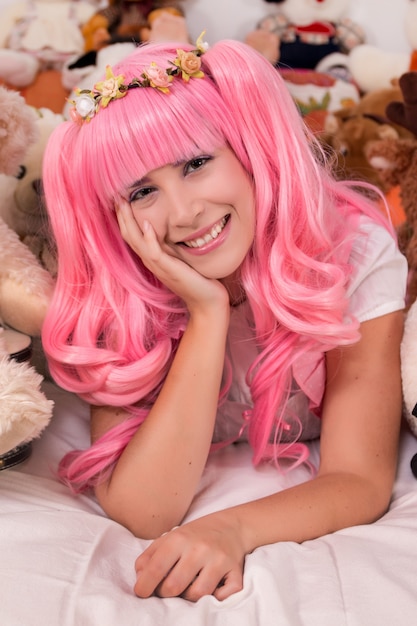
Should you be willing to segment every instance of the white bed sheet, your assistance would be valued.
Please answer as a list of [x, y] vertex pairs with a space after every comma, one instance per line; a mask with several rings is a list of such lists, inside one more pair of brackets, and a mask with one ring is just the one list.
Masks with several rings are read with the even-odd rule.
[[[52, 422], [34, 448], [31, 458], [23, 464], [0, 473], [0, 621], [3, 626], [250, 626], [410, 626], [417, 623], [417, 481], [411, 474], [409, 463], [417, 448], [417, 441], [408, 431], [403, 433], [399, 468], [390, 511], [376, 524], [351, 528], [301, 545], [285, 542], [260, 548], [247, 557], [243, 590], [222, 602], [208, 596], [193, 604], [180, 599], [138, 599], [133, 593], [135, 559], [148, 542], [133, 537], [126, 529], [107, 518], [92, 497], [74, 496], [53, 476], [57, 462], [67, 450], [88, 444], [88, 410], [81, 400], [47, 383], [44, 390], [56, 403]], [[270, 465], [255, 469], [251, 466], [249, 448], [245, 443], [215, 452], [210, 458], [189, 516], [194, 518], [217, 509], [265, 495], [308, 478], [306, 470], [301, 468], [283, 478]], [[313, 445], [313, 458], [317, 458], [317, 446]]]

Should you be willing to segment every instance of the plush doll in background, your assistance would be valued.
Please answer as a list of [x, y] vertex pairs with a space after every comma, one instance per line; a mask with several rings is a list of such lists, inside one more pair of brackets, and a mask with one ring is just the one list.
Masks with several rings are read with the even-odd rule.
[[[54, 113], [46, 108], [39, 109], [27, 108], [30, 114], [36, 137], [33, 141], [28, 141], [25, 145], [25, 151], [21, 151], [17, 171], [6, 173], [0, 168], [0, 216], [25, 244], [54, 278], [56, 274], [56, 261], [53, 242], [49, 230], [49, 224], [43, 200], [41, 175], [43, 155], [48, 138], [56, 126], [64, 120], [63, 115]], [[0, 161], [4, 161], [1, 155], [5, 151], [4, 158], [5, 166], [8, 159], [6, 142], [2, 152], [0, 148]], [[4, 109], [0, 115], [0, 119], [11, 112]], [[0, 96], [0, 106], [4, 102]]]
[[83, 51], [84, 41], [81, 28], [97, 10], [97, 2], [78, 0], [21, 0], [10, 4], [0, 15], [0, 80], [11, 86], [21, 88], [32, 84], [40, 71], [47, 69], [61, 69], [67, 59]]
[[401, 198], [406, 218], [398, 230], [399, 247], [407, 259], [409, 267], [408, 298], [407, 303], [409, 308], [417, 298], [417, 122], [417, 72], [407, 72], [400, 77], [399, 84], [402, 94], [402, 100], [395, 99], [387, 105], [386, 110], [387, 118], [397, 125], [401, 124], [409, 134], [409, 138], [388, 139], [373, 142], [367, 149], [367, 157], [372, 166], [377, 170], [382, 181], [389, 186], [399, 185]]
[[393, 79], [397, 79], [409, 70], [417, 71], [417, 2], [413, 0], [407, 0], [405, 11], [404, 28], [404, 38], [409, 44], [409, 52], [391, 52], [370, 44], [363, 44], [356, 47], [349, 56], [349, 66], [352, 77], [358, 85], [362, 92], [366, 93], [373, 90], [390, 86]]
[[[401, 348], [401, 359], [402, 381], [404, 404], [403, 414], [413, 434], [417, 437], [417, 301], [415, 301], [408, 312], [405, 321], [404, 333]], [[414, 475], [417, 479], [417, 452], [411, 460], [411, 468]]]
[[149, 40], [161, 42], [168, 41], [189, 42], [189, 36], [184, 13], [179, 3], [173, 3], [169, 0], [150, 1], [146, 0], [109, 0], [109, 5], [95, 13], [82, 29], [85, 40], [84, 53], [69, 60], [63, 68], [63, 84], [70, 91], [76, 87], [80, 87], [82, 82], [91, 80], [91, 74], [101, 75], [107, 64], [113, 65], [132, 51], [133, 46]]
[[127, 0], [110, 0], [109, 5], [99, 11], [84, 25], [82, 30], [85, 40], [85, 51], [98, 50], [104, 46], [122, 42], [142, 42], [148, 40], [153, 21], [163, 13], [167, 13], [177, 17], [184, 17], [183, 12], [178, 3], [174, 5], [171, 1]]
[[[53, 403], [46, 398], [40, 387], [42, 377], [29, 362], [32, 338], [40, 335], [44, 317], [54, 288], [54, 282], [49, 272], [42, 267], [34, 255], [13, 230], [0, 217], [0, 470], [6, 469], [26, 459], [30, 453], [32, 439], [39, 436], [48, 423], [52, 415]], [[17, 174], [29, 146], [39, 140], [36, 112], [30, 108], [19, 93], [0, 87], [0, 171], [9, 176]]]
[[375, 169], [369, 161], [369, 146], [377, 140], [386, 139], [410, 138], [413, 134], [401, 124], [389, 119], [386, 114], [386, 107], [394, 101], [402, 102], [402, 91], [398, 85], [394, 85], [389, 88], [376, 90], [362, 96], [358, 102], [352, 106], [333, 112], [328, 113], [324, 122], [324, 129], [320, 136], [321, 141], [326, 145], [330, 145], [335, 152], [337, 160], [337, 168], [339, 175], [343, 178], [361, 179], [376, 185], [386, 192], [392, 188], [392, 183], [381, 178], [379, 168]]
[[274, 33], [279, 48], [278, 55], [278, 62], [281, 67], [324, 70], [324, 61], [332, 55], [331, 65], [338, 64], [346, 65], [345, 55], [357, 45], [364, 42], [365, 38], [363, 30], [346, 16], [351, 0], [265, 0], [278, 6], [278, 11], [261, 20], [258, 25], [259, 29]]

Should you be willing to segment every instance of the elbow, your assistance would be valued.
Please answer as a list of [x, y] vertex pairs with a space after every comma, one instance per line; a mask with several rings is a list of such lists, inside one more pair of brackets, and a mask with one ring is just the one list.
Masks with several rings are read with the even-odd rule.
[[101, 507], [108, 517], [126, 528], [136, 537], [147, 540], [152, 540], [157, 538], [180, 524], [185, 514], [183, 510], [174, 510], [173, 507], [165, 506], [166, 507], [157, 506], [153, 507], [148, 503], [142, 504], [142, 499], [126, 498], [122, 498], [110, 493], [102, 488], [96, 488], [96, 496]]
[[376, 521], [386, 514], [391, 503], [392, 493], [392, 487], [385, 485], [381, 488], [374, 485], [369, 491], [368, 509], [369, 521], [368, 523], [372, 523]]
[[359, 518], [357, 523], [362, 524], [371, 524], [379, 520], [382, 516], [386, 514], [390, 506], [392, 494], [392, 483], [387, 481], [383, 484], [377, 482], [367, 481], [362, 492], [362, 506], [358, 506], [358, 516]]
[[155, 514], [145, 517], [141, 516], [141, 518], [128, 516], [115, 521], [126, 527], [135, 537], [146, 540], [153, 540], [170, 531], [181, 523], [181, 519], [167, 518], [161, 519], [161, 517]]

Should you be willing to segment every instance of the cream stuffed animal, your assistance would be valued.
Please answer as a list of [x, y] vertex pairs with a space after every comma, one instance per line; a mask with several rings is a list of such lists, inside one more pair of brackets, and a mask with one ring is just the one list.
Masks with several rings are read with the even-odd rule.
[[[34, 109], [28, 107], [36, 137], [26, 145], [26, 152], [21, 154], [17, 171], [0, 174], [0, 216], [30, 249], [43, 266], [54, 276], [56, 275], [56, 262], [53, 243], [50, 237], [48, 220], [43, 200], [41, 182], [43, 155], [48, 138], [57, 125], [64, 121], [63, 115], [54, 113], [48, 109]], [[8, 107], [3, 101], [4, 92], [10, 99], [10, 94], [4, 91], [0, 93], [0, 105], [3, 112], [0, 112], [0, 119], [7, 114]], [[0, 146], [0, 171], [5, 171], [1, 164], [9, 159], [6, 148], [3, 159]], [[19, 125], [19, 133], [23, 132]]]
[[10, 85], [21, 88], [33, 83], [39, 71], [46, 69], [61, 69], [66, 60], [76, 54], [82, 54], [84, 47], [84, 39], [80, 29], [97, 10], [97, 2], [77, 0], [22, 0], [10, 4], [0, 15], [0, 79]]
[[404, 35], [409, 44], [410, 51], [402, 53], [389, 52], [369, 44], [360, 45], [352, 50], [349, 56], [349, 67], [352, 77], [363, 93], [382, 88], [389, 88], [393, 80], [397, 79], [405, 72], [417, 69], [417, 2], [413, 0], [407, 0], [404, 24]]
[[[31, 337], [40, 336], [43, 321], [54, 287], [54, 282], [50, 273], [42, 267], [34, 255], [18, 236], [4, 221], [0, 218], [0, 470], [15, 464], [27, 457], [31, 441], [41, 433], [51, 418], [53, 406], [40, 389], [42, 378], [28, 362], [24, 362], [22, 354], [27, 353], [31, 343]], [[9, 175], [17, 172], [29, 144], [37, 140], [38, 134], [36, 113], [27, 106], [23, 98], [16, 92], [0, 87], [0, 170]]]
[[[417, 300], [412, 305], [407, 314], [405, 321], [404, 333], [401, 346], [401, 360], [402, 376], [403, 400], [403, 414], [413, 434], [417, 437], [417, 385], [416, 374], [417, 370], [416, 366], [417, 362]], [[412, 458], [410, 463], [413, 474], [417, 479], [417, 452]]]

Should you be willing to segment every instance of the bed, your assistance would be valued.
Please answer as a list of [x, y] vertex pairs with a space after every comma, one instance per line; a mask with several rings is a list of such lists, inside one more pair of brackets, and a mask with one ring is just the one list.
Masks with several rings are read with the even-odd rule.
[[[288, 541], [259, 548], [246, 558], [243, 590], [222, 602], [208, 596], [193, 604], [181, 599], [137, 598], [133, 592], [135, 559], [148, 543], [131, 535], [125, 528], [108, 519], [92, 496], [73, 496], [55, 476], [57, 462], [65, 452], [75, 447], [89, 445], [88, 407], [79, 398], [46, 381], [44, 391], [55, 403], [53, 419], [40, 439], [34, 441], [32, 455], [24, 463], [0, 472], [0, 617], [4, 626], [167, 626], [268, 626], [276, 623], [282, 626], [403, 626], [415, 624], [417, 613], [417, 481], [410, 471], [410, 460], [417, 450], [417, 441], [405, 427], [401, 437], [400, 460], [390, 511], [375, 524], [347, 529], [300, 545]], [[248, 444], [236, 444], [211, 454], [188, 518], [192, 519], [220, 508], [253, 499], [308, 479], [308, 471], [302, 467], [283, 477], [270, 465], [252, 468]], [[317, 461], [318, 442], [311, 444], [312, 458]]]

